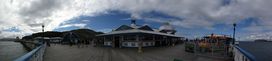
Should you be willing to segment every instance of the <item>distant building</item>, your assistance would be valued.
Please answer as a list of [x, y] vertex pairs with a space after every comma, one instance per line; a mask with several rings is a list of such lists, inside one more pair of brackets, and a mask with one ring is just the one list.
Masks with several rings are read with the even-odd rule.
[[239, 43], [235, 45], [234, 50], [234, 60], [237, 61], [272, 61], [272, 42], [237, 42]]
[[72, 32], [68, 32], [70, 33], [67, 33], [64, 35], [62, 40], [61, 43], [66, 44], [75, 44], [80, 42], [80, 39], [78, 35]]
[[50, 40], [50, 42], [54, 43], [58, 43], [62, 41], [63, 38], [61, 37], [51, 37]]
[[33, 39], [36, 41], [44, 41], [42, 40], [51, 42], [55, 43], [62, 42], [60, 41], [64, 38], [60, 37], [37, 37]]
[[229, 36], [225, 35], [211, 34], [212, 35], [208, 35], [204, 37], [205, 41], [209, 42], [210, 43], [215, 43], [219, 46], [227, 45], [231, 45], [230, 44], [233, 39], [234, 38], [232, 38]]
[[[205, 36], [201, 39], [196, 39], [194, 42], [194, 43], [197, 47], [197, 51], [198, 50], [202, 52], [213, 52], [211, 53], [216, 52], [222, 52], [226, 53], [227, 56], [229, 52], [230, 53], [232, 50], [230, 50], [231, 46], [230, 48], [230, 44], [233, 39], [234, 38], [229, 37], [231, 36], [223, 35], [215, 34], [211, 34], [206, 36]], [[191, 51], [193, 50], [189, 50], [187, 51]]]
[[166, 23], [157, 30], [153, 29], [147, 25], [143, 25], [141, 26], [137, 25], [135, 19], [132, 19], [131, 22], [130, 26], [128, 25], [123, 25], [116, 29], [111, 32], [103, 34], [97, 35], [97, 38], [95, 43], [98, 45], [101, 45], [115, 47], [144, 47], [157, 46], [161, 46], [174, 45], [176, 42], [181, 40], [183, 38], [175, 35], [176, 31], [169, 23]]

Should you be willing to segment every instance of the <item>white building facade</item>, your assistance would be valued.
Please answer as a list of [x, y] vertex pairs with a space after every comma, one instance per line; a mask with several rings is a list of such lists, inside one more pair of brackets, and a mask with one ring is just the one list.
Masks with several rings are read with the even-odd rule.
[[130, 26], [126, 25], [123, 25], [116, 29], [111, 32], [103, 34], [97, 35], [96, 42], [97, 45], [101, 45], [115, 47], [120, 47], [118, 48], [125, 47], [146, 47], [159, 46], [163, 46], [172, 45], [176, 44], [177, 41], [181, 41], [182, 37], [176, 36], [175, 33], [176, 32], [172, 26], [171, 27], [169, 23], [167, 23], [160, 27], [161, 28], [157, 31], [156, 31], [147, 25], [140, 26], [136, 25], [135, 20], [132, 20]]

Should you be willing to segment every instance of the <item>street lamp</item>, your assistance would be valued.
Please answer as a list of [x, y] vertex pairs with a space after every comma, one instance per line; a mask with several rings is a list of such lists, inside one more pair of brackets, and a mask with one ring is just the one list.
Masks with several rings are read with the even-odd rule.
[[235, 42], [235, 37], [236, 25], [238, 24], [234, 23], [233, 26], [233, 43], [232, 44], [236, 43]]
[[44, 25], [42, 25], [42, 32], [44, 32]]
[[44, 24], [42, 24], [42, 43], [45, 43], [44, 36], [45, 36], [44, 33]]

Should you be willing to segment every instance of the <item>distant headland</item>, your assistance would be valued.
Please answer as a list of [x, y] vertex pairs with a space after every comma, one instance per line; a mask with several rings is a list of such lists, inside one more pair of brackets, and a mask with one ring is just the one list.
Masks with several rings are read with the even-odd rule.
[[76, 29], [74, 30], [66, 31], [62, 32], [54, 31], [50, 31], [42, 32], [34, 33], [30, 35], [22, 37], [23, 40], [30, 40], [36, 37], [63, 37], [64, 35], [65, 34], [71, 32], [75, 33], [79, 35], [81, 40], [90, 40], [96, 36], [94, 35], [103, 34], [103, 32], [99, 32], [89, 29]]

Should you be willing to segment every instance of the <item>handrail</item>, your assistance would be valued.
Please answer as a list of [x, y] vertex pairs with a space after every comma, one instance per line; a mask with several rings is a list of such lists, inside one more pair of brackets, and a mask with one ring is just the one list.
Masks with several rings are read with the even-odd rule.
[[235, 44], [235, 48], [236, 48], [243, 54], [251, 61], [256, 61], [256, 60], [255, 56], [254, 56], [248, 52], [236, 45]]
[[[31, 51], [24, 55], [16, 59], [15, 61], [31, 61], [29, 60], [38, 61], [42, 61], [42, 57], [39, 56], [43, 56], [44, 51], [46, 47], [46, 44], [41, 44], [41, 45], [37, 47]], [[41, 58], [39, 59], [34, 60], [34, 57], [35, 59], [38, 55], [38, 58]]]

